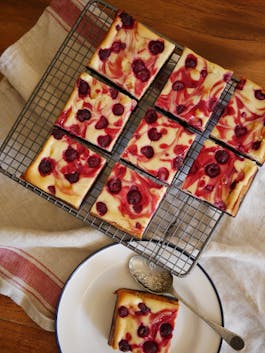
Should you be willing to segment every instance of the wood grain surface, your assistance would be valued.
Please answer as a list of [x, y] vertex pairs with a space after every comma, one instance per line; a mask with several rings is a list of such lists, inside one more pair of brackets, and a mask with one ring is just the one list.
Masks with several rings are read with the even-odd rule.
[[[138, 19], [166, 36], [182, 45], [186, 45], [206, 58], [234, 71], [236, 76], [244, 76], [265, 87], [265, 0], [259, 0], [199, 0], [195, 1], [173, 0], [132, 0], [128, 1], [120, 0], [109, 0], [108, 3], [118, 8], [124, 9]], [[46, 332], [40, 328], [15, 304], [8, 298], [0, 295], [0, 353], [58, 353], [60, 349], [57, 348], [55, 334]], [[0, 0], [0, 54], [32, 27], [48, 4], [49, 0]]]

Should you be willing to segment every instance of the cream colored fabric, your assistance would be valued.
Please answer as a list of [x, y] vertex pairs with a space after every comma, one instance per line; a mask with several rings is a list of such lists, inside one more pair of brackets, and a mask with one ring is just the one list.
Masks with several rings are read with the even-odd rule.
[[[265, 167], [262, 166], [236, 218], [225, 216], [215, 232], [211, 242], [201, 258], [200, 262], [211, 276], [219, 292], [223, 304], [225, 323], [226, 327], [237, 332], [246, 339], [246, 353], [263, 353], [265, 345], [265, 239]], [[4, 176], [0, 173], [0, 247], [19, 248], [31, 255], [43, 266], [50, 269], [63, 283], [81, 260], [110, 241], [106, 236], [85, 226], [82, 222]], [[66, 32], [51, 14], [51, 10], [46, 10], [36, 25], [23, 37], [3, 53], [0, 59], [0, 71], [5, 77], [0, 83], [0, 138], [2, 142], [23, 106], [64, 37]], [[34, 306], [27, 294], [17, 290], [7, 281], [0, 277], [0, 292], [8, 295], [18, 302], [39, 325], [48, 330], [53, 330], [54, 314], [47, 314], [41, 311], [41, 306]], [[221, 353], [228, 353], [233, 351], [223, 342]]]

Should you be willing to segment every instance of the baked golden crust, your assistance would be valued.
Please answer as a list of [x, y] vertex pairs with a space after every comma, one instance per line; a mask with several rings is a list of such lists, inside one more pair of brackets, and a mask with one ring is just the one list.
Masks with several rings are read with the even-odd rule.
[[108, 151], [112, 151], [115, 144], [137, 103], [136, 101], [115, 89], [103, 83], [87, 73], [83, 71], [75, 83], [74, 89], [65, 106], [55, 123], [58, 126], [78, 137]]
[[179, 303], [177, 299], [136, 290], [121, 288], [116, 291], [116, 300], [108, 342], [110, 346], [115, 349], [121, 348], [121, 345], [127, 343], [130, 347], [132, 352], [139, 353], [143, 352], [144, 342], [148, 341], [159, 347], [161, 353], [166, 353], [169, 348], [172, 336], [172, 331], [169, 330], [166, 335], [161, 334], [161, 326], [166, 325], [173, 330], [179, 307]]
[[249, 188], [258, 168], [255, 162], [237, 155], [226, 148], [224, 148], [210, 140], [206, 140], [198, 156], [194, 162], [189, 172], [182, 185], [181, 189], [198, 198], [208, 202], [233, 216], [237, 214], [240, 204]]
[[155, 105], [165, 111], [169, 112], [183, 121], [201, 131], [204, 130], [217, 103], [227, 83], [232, 75], [232, 71], [225, 69], [220, 66], [205, 59], [188, 48], [184, 48], [181, 56], [157, 100]]
[[182, 165], [185, 158], [195, 138], [195, 134], [193, 134], [176, 122], [155, 111], [154, 109], [149, 108], [135, 131], [126, 148], [122, 153], [121, 157], [132, 164], [152, 175], [158, 179], [169, 184], [171, 183], [175, 175]]
[[90, 211], [91, 214], [109, 223], [131, 235], [137, 238], [141, 238], [144, 232], [160, 203], [166, 191], [166, 188], [154, 182], [150, 179], [119, 163], [116, 163], [106, 183]]
[[48, 193], [66, 202], [75, 208], [78, 209], [87, 193], [92, 186], [107, 161], [102, 157], [78, 142], [66, 135], [62, 130], [55, 128], [36, 157], [21, 177], [35, 186]]
[[242, 79], [238, 84], [232, 97], [225, 109], [217, 124], [211, 133], [212, 137], [225, 143], [241, 153], [247, 156], [261, 164], [263, 164], [265, 160], [265, 91], [261, 87], [249, 80]]
[[156, 34], [124, 12], [119, 11], [110, 28], [106, 36], [88, 63], [88, 67], [96, 71], [124, 89], [137, 99], [141, 98], [161, 68], [173, 52], [175, 47], [174, 44]]

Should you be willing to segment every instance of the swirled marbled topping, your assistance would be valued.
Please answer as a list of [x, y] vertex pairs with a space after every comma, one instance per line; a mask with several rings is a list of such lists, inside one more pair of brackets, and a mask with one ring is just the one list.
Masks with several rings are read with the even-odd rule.
[[76, 82], [74, 89], [69, 99], [60, 115], [55, 123], [56, 125], [77, 136], [87, 141], [108, 151], [112, 150], [116, 141], [117, 140], [137, 103], [136, 101], [115, 89], [103, 83], [86, 73], [82, 73]]
[[160, 69], [172, 53], [174, 49], [174, 45], [167, 40], [161, 37], [150, 30], [126, 13], [119, 11], [107, 35], [96, 51], [87, 65], [96, 71], [127, 91], [136, 98], [140, 99], [155, 77]]
[[48, 193], [68, 203], [76, 208], [79, 208], [84, 198], [104, 166], [107, 161], [102, 157], [67, 135], [61, 129], [54, 128], [53, 132], [44, 145], [42, 149], [35, 159], [23, 175], [22, 178]]
[[141, 175], [129, 168], [119, 163], [116, 163], [106, 183], [91, 210], [92, 214], [112, 224], [130, 234], [140, 238], [143, 234], [145, 229], [150, 221], [166, 191], [166, 188], [154, 182], [150, 179]]
[[178, 301], [170, 298], [139, 291], [121, 288], [116, 291], [117, 298], [112, 323], [111, 334], [108, 342], [110, 346], [123, 352], [130, 351], [133, 353], [166, 353], [169, 351], [179, 307]]
[[227, 149], [220, 146], [209, 140], [206, 140], [198, 156], [195, 160], [182, 186], [182, 190], [186, 191], [198, 198], [206, 201], [218, 208], [234, 216], [237, 213], [240, 203], [248, 189], [252, 180], [258, 169], [254, 162], [240, 156]]
[[157, 178], [169, 184], [171, 183], [176, 173], [182, 165], [188, 151], [195, 138], [195, 134], [193, 134], [176, 122], [159, 113], [152, 108], [149, 108], [146, 112], [144, 117], [137, 128], [123, 153], [122, 153], [121, 157], [137, 167], [143, 170]]
[[211, 134], [215, 138], [224, 142], [241, 153], [248, 156], [253, 159], [262, 164], [265, 160], [265, 91], [260, 87], [249, 80], [242, 79], [238, 84], [233, 95], [217, 124]]
[[156, 102], [156, 106], [170, 113], [199, 130], [204, 130], [217, 103], [227, 83], [232, 76], [232, 72], [221, 67], [205, 59], [186, 47], [181, 56], [168, 80]]

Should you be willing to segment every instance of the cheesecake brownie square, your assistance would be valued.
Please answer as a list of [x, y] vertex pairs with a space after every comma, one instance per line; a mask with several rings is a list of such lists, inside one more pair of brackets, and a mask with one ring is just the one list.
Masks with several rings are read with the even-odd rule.
[[83, 200], [97, 178], [107, 161], [99, 155], [67, 135], [62, 129], [54, 128], [51, 134], [46, 141], [41, 150], [22, 176], [23, 179], [44, 191], [66, 202], [78, 210]]
[[108, 343], [114, 349], [122, 351], [130, 351], [134, 353], [144, 353], [151, 352], [168, 353], [172, 339], [179, 307], [179, 303], [177, 299], [136, 290], [122, 288], [115, 291], [116, 301], [112, 322]]
[[188, 48], [184, 48], [182, 54], [156, 102], [156, 106], [172, 114], [200, 131], [204, 130], [225, 87], [232, 75], [232, 71], [224, 69], [220, 66], [205, 59]]
[[210, 140], [206, 140], [199, 154], [195, 160], [182, 185], [182, 190], [187, 192], [196, 197], [209, 203], [233, 216], [237, 214], [241, 202], [249, 188], [254, 177], [258, 169], [256, 163], [248, 159], [238, 155], [228, 149], [221, 146]]
[[140, 99], [148, 88], [161, 68], [165, 63], [173, 52], [175, 47], [174, 44], [152, 31], [123, 11], [118, 11], [116, 16], [105, 38], [96, 51], [88, 63], [88, 67], [94, 70], [107, 78], [131, 94], [135, 98]]
[[183, 163], [187, 153], [195, 138], [195, 134], [190, 132], [179, 124], [163, 115], [152, 108], [149, 108], [146, 112], [144, 117], [140, 123], [122, 154], [121, 157], [132, 164], [162, 181], [170, 184]]
[[123, 129], [137, 103], [136, 101], [115, 89], [98, 80], [84, 71], [77, 80], [73, 91], [63, 110], [54, 124], [64, 129], [70, 133], [83, 139], [97, 146], [110, 152], [113, 148], [116, 141], [122, 132]]
[[234, 149], [256, 161], [261, 164], [263, 164], [265, 160], [265, 90], [256, 84], [249, 80], [241, 79], [237, 85], [233, 95], [214, 129], [211, 134], [212, 137], [225, 143]]
[[90, 213], [95, 216], [113, 225], [117, 228], [137, 238], [142, 238], [144, 232], [151, 219], [158, 207], [166, 191], [165, 187], [140, 174], [120, 163], [116, 163], [96, 201], [92, 207]]

